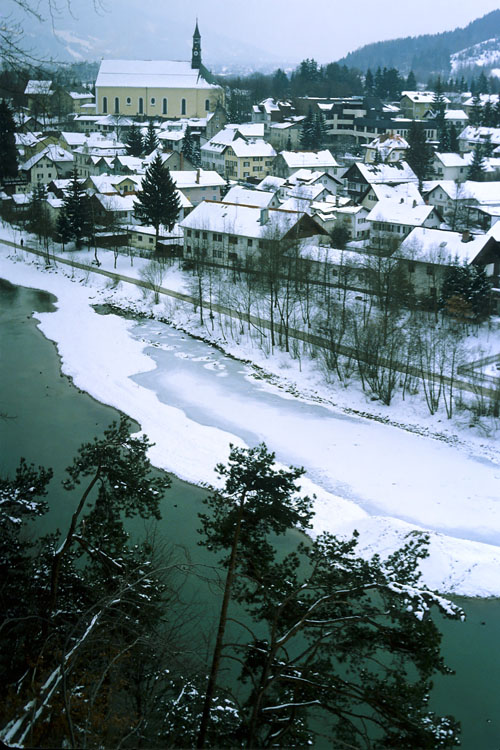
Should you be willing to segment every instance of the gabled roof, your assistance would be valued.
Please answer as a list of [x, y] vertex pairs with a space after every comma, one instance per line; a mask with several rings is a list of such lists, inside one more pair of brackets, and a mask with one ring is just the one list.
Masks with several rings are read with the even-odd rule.
[[428, 194], [429, 195], [438, 188], [444, 191], [451, 200], [466, 201], [474, 201], [480, 204], [500, 205], [500, 181], [494, 181], [480, 182], [468, 180], [457, 185], [453, 180], [442, 180], [437, 183]]
[[274, 192], [265, 191], [246, 188], [239, 185], [233, 185], [224, 197], [223, 202], [242, 204], [264, 208], [268, 206], [275, 196]]
[[279, 155], [283, 158], [288, 167], [296, 169], [305, 168], [309, 168], [313, 169], [335, 167], [339, 166], [335, 159], [329, 150], [322, 150], [317, 152], [309, 151], [281, 151]]
[[51, 80], [29, 80], [26, 86], [24, 93], [26, 95], [49, 95], [53, 93], [51, 90], [52, 82]]
[[458, 139], [463, 140], [473, 143], [482, 143], [486, 140], [489, 139], [492, 144], [499, 145], [500, 143], [500, 128], [485, 127], [483, 126], [477, 127], [468, 125], [460, 134]]
[[72, 154], [61, 147], [57, 145], [51, 144], [27, 160], [21, 167], [22, 170], [27, 171], [37, 164], [39, 161], [45, 157], [55, 163], [64, 163], [73, 162], [74, 158]]
[[418, 189], [418, 186], [413, 182], [406, 182], [395, 185], [390, 185], [383, 183], [375, 183], [371, 185], [371, 189], [375, 194], [378, 201], [387, 200], [391, 200], [399, 203], [401, 202], [413, 204], [413, 200], [419, 204], [423, 204], [423, 199]]
[[397, 255], [417, 260], [422, 260], [433, 263], [447, 265], [457, 260], [462, 263], [471, 263], [485, 246], [493, 238], [488, 234], [482, 234], [475, 237], [470, 242], [464, 242], [462, 233], [418, 227], [411, 231], [402, 243]]
[[385, 183], [394, 184], [406, 182], [411, 182], [418, 183], [418, 179], [412, 169], [406, 161], [401, 161], [394, 164], [366, 164], [361, 162], [357, 162], [350, 167], [348, 171], [357, 168], [362, 176], [368, 184]]
[[473, 152], [469, 152], [463, 155], [456, 153], [445, 153], [435, 152], [434, 156], [442, 163], [444, 167], [463, 167], [468, 166], [471, 164], [473, 156]]
[[[435, 92], [431, 91], [402, 91], [401, 96], [402, 98], [406, 96], [414, 103], [419, 103], [432, 104], [435, 100]], [[450, 100], [446, 97], [443, 97], [443, 101], [448, 104]]]
[[[244, 205], [210, 201], [203, 201], [179, 224], [185, 229], [201, 229], [218, 233], [229, 234], [251, 238], [283, 237], [295, 226], [303, 215], [302, 212], [268, 208], [264, 209]], [[262, 217], [262, 211], [267, 211], [268, 219], [265, 223], [261, 223]], [[322, 232], [318, 224], [318, 233]]]
[[433, 206], [422, 204], [414, 206], [407, 203], [398, 203], [391, 200], [380, 200], [370, 212], [367, 217], [367, 221], [375, 221], [386, 222], [409, 226], [419, 226], [423, 224], [435, 210]]
[[214, 86], [207, 82], [198, 69], [192, 69], [190, 61], [127, 60], [102, 60], [96, 82], [96, 88], [108, 87], [117, 88], [179, 88], [210, 89]]
[[187, 170], [179, 171], [171, 170], [170, 174], [177, 187], [181, 189], [200, 187], [214, 187], [226, 185], [226, 181], [216, 171], [199, 169], [197, 170]]
[[263, 180], [256, 185], [256, 190], [271, 191], [269, 190], [275, 191], [279, 189], [287, 180], [284, 178], [277, 177], [273, 175], [267, 175]]
[[266, 157], [273, 158], [276, 156], [276, 152], [272, 145], [262, 139], [249, 140], [249, 141], [239, 138], [238, 137], [227, 146], [232, 149], [238, 158], [250, 157]]

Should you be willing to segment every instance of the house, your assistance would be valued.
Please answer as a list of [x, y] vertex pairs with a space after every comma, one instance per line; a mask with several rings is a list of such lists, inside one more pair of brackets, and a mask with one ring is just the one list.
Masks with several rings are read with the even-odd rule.
[[299, 169], [305, 168], [315, 171], [323, 171], [333, 176], [337, 176], [343, 170], [328, 149], [318, 151], [283, 151], [275, 157], [272, 171], [274, 175], [285, 178], [289, 177]]
[[[405, 116], [411, 119], [420, 119], [424, 117], [428, 110], [433, 108], [436, 96], [434, 91], [402, 91], [400, 102], [400, 107]], [[447, 97], [443, 97], [444, 104], [447, 106], [451, 102]]]
[[489, 233], [473, 236], [469, 231], [455, 232], [420, 227], [415, 229], [407, 236], [394, 256], [402, 259], [416, 293], [434, 297], [438, 294], [447, 269], [453, 263], [481, 265], [491, 279], [493, 285], [497, 287], [500, 273], [500, 247], [494, 227]]
[[322, 171], [314, 171], [310, 169], [299, 169], [291, 175], [281, 187], [281, 193], [284, 197], [288, 188], [300, 185], [322, 185], [330, 194], [335, 195], [342, 184], [340, 180], [326, 172]]
[[24, 93], [28, 100], [28, 109], [30, 114], [36, 119], [40, 118], [45, 119], [49, 112], [51, 105], [51, 99], [54, 93], [51, 80], [28, 80], [25, 88]]
[[410, 205], [403, 202], [398, 203], [391, 200], [380, 200], [367, 216], [367, 221], [370, 225], [370, 236], [371, 244], [375, 247], [381, 247], [389, 241], [393, 240], [399, 242], [405, 237], [416, 227], [439, 228], [442, 220], [435, 207], [430, 205], [414, 203]]
[[[154, 227], [134, 224], [128, 226], [127, 230], [130, 244], [130, 246], [139, 251], [139, 254], [147, 257], [153, 253], [155, 249], [155, 241], [156, 231]], [[158, 250], [161, 252], [166, 252], [171, 255], [178, 255], [181, 251], [183, 240], [182, 230], [177, 223], [170, 232], [166, 227], [160, 225], [159, 229], [158, 244]]]
[[458, 183], [450, 181], [440, 181], [432, 186], [426, 193], [426, 199], [429, 204], [436, 206], [449, 222], [453, 225], [455, 218], [469, 226], [475, 222], [478, 218], [477, 208], [488, 206], [500, 206], [500, 181], [479, 182], [467, 180], [462, 183]]
[[72, 154], [59, 146], [55, 145], [49, 145], [20, 166], [19, 171], [25, 175], [28, 182], [32, 186], [41, 184], [45, 185], [54, 179], [70, 177], [74, 166], [74, 158]]
[[330, 233], [337, 226], [341, 225], [347, 229], [351, 241], [366, 241], [369, 237], [370, 229], [370, 225], [367, 221], [367, 217], [369, 212], [364, 206], [355, 205], [347, 198], [333, 198], [332, 197], [322, 202], [313, 202], [311, 206], [311, 215]]
[[446, 153], [434, 152], [433, 172], [438, 179], [449, 180], [459, 182], [466, 181], [468, 170], [472, 162], [472, 152], [463, 154], [451, 153]]
[[223, 90], [203, 64], [201, 58], [201, 36], [196, 23], [193, 39], [191, 61], [113, 60], [102, 60], [95, 85], [96, 91], [96, 110], [98, 114], [109, 114], [157, 118], [203, 117], [215, 110], [218, 101], [223, 102]]
[[360, 162], [356, 162], [349, 167], [343, 176], [344, 183], [346, 187], [348, 195], [358, 202], [360, 202], [368, 191], [369, 187], [374, 184], [385, 184], [391, 186], [411, 182], [418, 186], [418, 178], [406, 161], [399, 161], [394, 164], [367, 164]]
[[365, 154], [364, 159], [365, 163], [392, 163], [404, 160], [409, 146], [408, 142], [400, 135], [390, 132], [381, 135], [374, 139], [368, 144], [364, 144]]
[[417, 204], [423, 204], [424, 200], [418, 189], [418, 186], [413, 182], [407, 182], [395, 185], [390, 185], [383, 183], [372, 183], [362, 199], [361, 204], [371, 210], [378, 201], [385, 200], [391, 200], [396, 203]]
[[327, 232], [309, 216], [300, 212], [219, 202], [206, 201], [198, 205], [180, 224], [184, 231], [184, 259], [194, 258], [199, 251], [218, 262], [233, 262], [243, 260], [247, 254], [253, 254], [261, 250], [265, 251], [267, 244], [273, 241], [286, 242], [296, 242], [308, 237], [327, 236]]
[[473, 151], [477, 144], [482, 145], [491, 144], [492, 148], [500, 147], [500, 128], [484, 127], [477, 127], [469, 125], [470, 126], [465, 127], [458, 137], [459, 147], [460, 152], [464, 153], [469, 151]]
[[262, 139], [249, 139], [237, 138], [224, 148], [224, 173], [227, 178], [232, 179], [243, 179], [256, 178], [260, 180], [265, 176], [272, 172], [272, 167], [276, 152], [271, 144]]
[[269, 142], [277, 151], [288, 150], [298, 150], [300, 146], [303, 116], [299, 116], [282, 122], [272, 122], [269, 126], [266, 137]]
[[218, 173], [208, 170], [199, 169], [195, 170], [185, 170], [181, 171], [171, 170], [171, 177], [179, 190], [183, 193], [193, 206], [196, 206], [204, 200], [221, 201], [222, 193], [226, 187], [226, 182]]
[[241, 204], [258, 207], [267, 208], [279, 208], [281, 204], [277, 191], [266, 191], [248, 188], [238, 185], [234, 185], [226, 194], [222, 200], [225, 202], [235, 204]]

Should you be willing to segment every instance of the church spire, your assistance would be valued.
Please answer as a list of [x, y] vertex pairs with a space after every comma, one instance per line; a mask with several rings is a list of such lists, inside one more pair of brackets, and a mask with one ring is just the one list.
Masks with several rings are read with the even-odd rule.
[[196, 23], [195, 30], [193, 36], [192, 58], [191, 65], [192, 69], [200, 69], [201, 65], [201, 35], [198, 28], [198, 21], [196, 18]]

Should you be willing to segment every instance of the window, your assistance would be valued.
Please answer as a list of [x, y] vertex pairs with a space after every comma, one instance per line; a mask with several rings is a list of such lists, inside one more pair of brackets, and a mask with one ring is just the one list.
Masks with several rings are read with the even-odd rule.
[[200, 233], [197, 229], [194, 233], [194, 235], [197, 239], [198, 237], [199, 239]]
[[191, 254], [191, 246], [187, 245], [186, 248], [186, 252], [187, 254]]
[[104, 114], [106, 114], [108, 110], [108, 105], [107, 98], [108, 97], [104, 96], [102, 102], [102, 110]]
[[229, 244], [237, 244], [238, 241], [236, 236], [230, 234], [228, 240]]
[[114, 112], [115, 114], [119, 114], [119, 97], [115, 97], [114, 102]]
[[186, 100], [184, 97], [181, 101], [181, 115], [185, 115], [186, 113]]
[[247, 177], [250, 176], [250, 172], [248, 171], [244, 171], [243, 173], [243, 177]]
[[153, 244], [154, 240], [155, 239], [151, 237], [150, 239], [149, 237], [149, 243], [152, 244]]
[[208, 113], [210, 110], [210, 101], [211, 100], [207, 99], [205, 101], [205, 109]]
[[250, 247], [253, 245], [253, 240], [251, 239], [247, 239], [247, 246]]
[[204, 231], [203, 233], [202, 231], [202, 239], [206, 240], [207, 238], [208, 240], [208, 233]]
[[47, 179], [48, 177], [50, 180], [51, 176], [51, 174], [50, 171], [47, 175]]
[[428, 276], [432, 276], [433, 274], [433, 266], [431, 265], [427, 265], [426, 270], [426, 272]]
[[190, 237], [192, 236], [192, 232], [191, 229], [188, 229], [187, 232], [187, 236]]
[[162, 114], [167, 114], [168, 108], [168, 102], [167, 98], [163, 98], [162, 103]]
[[155, 97], [151, 97], [151, 98], [150, 102], [151, 106], [155, 106], [156, 104], [156, 99]]
[[131, 97], [127, 97], [126, 99], [126, 103], [129, 107], [131, 104]]
[[139, 235], [138, 237], [138, 241], [142, 242], [143, 240], [143, 239], [142, 235]]
[[411, 262], [408, 265], [408, 269], [409, 273], [414, 273], [415, 271], [415, 263]]
[[250, 166], [250, 162], [248, 161], [244, 161], [243, 164], [244, 167], [248, 167]]
[[144, 112], [144, 101], [142, 97], [139, 97], [138, 104], [138, 108], [139, 114], [143, 114]]

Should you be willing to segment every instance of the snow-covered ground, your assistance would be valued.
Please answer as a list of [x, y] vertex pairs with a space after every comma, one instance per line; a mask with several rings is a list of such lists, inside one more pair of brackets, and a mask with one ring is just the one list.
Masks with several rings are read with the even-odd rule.
[[[426, 584], [439, 590], [467, 595], [500, 596], [500, 456], [495, 437], [483, 437], [458, 422], [447, 424], [442, 416], [429, 417], [416, 400], [395, 403], [389, 408], [370, 402], [360, 390], [325, 384], [314, 362], [292, 360], [281, 352], [271, 357], [245, 343], [227, 345], [228, 350], [265, 368], [265, 373], [171, 327], [151, 320], [135, 322], [113, 315], [98, 315], [91, 305], [107, 302], [151, 311], [151, 303], [138, 288], [122, 283], [115, 287], [105, 278], [74, 271], [65, 266], [48, 272], [25, 253], [23, 258], [4, 245], [0, 251], [0, 276], [16, 284], [44, 289], [58, 297], [56, 313], [38, 314], [44, 334], [57, 343], [63, 369], [82, 390], [132, 416], [156, 444], [150, 455], [152, 462], [191, 482], [215, 481], [213, 466], [227, 457], [230, 443], [245, 445], [265, 440], [280, 462], [306, 466], [307, 474], [302, 491], [317, 494], [315, 532], [349, 533], [358, 528], [363, 550], [385, 554], [401, 545], [404, 535], [416, 528], [431, 532], [430, 558], [421, 565]], [[193, 308], [167, 298], [154, 308], [156, 313], [175, 320], [202, 336], [210, 331], [198, 328]], [[117, 272], [136, 276], [143, 260], [119, 258]], [[163, 285], [181, 290], [185, 277], [173, 268]], [[113, 266], [112, 253], [106, 253], [106, 265]], [[376, 419], [362, 417], [353, 411], [369, 413]]]

